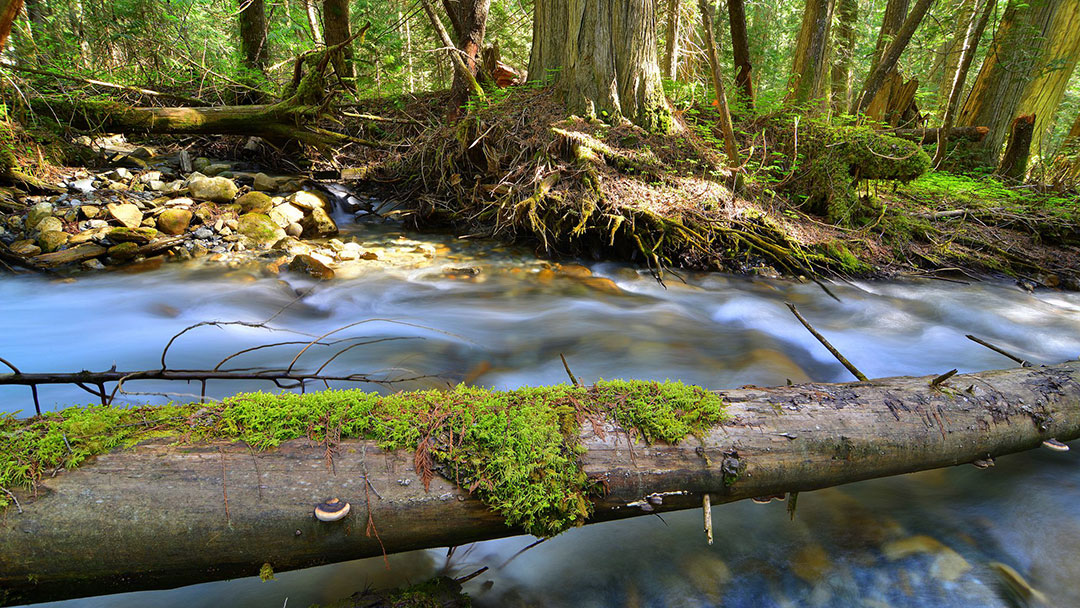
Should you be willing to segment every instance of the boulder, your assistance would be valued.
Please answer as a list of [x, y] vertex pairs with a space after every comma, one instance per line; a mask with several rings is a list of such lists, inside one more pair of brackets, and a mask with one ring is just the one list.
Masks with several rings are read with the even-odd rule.
[[142, 221], [142, 213], [136, 205], [131, 203], [111, 203], [105, 206], [109, 216], [117, 221], [124, 226], [130, 228], [136, 228], [140, 226]]
[[35, 229], [38, 223], [42, 220], [52, 215], [54, 208], [52, 204], [47, 202], [42, 202], [34, 205], [29, 209], [25, 223], [25, 227], [29, 230]]
[[70, 235], [62, 231], [51, 230], [41, 231], [37, 239], [37, 244], [43, 252], [47, 253], [56, 251], [62, 247], [69, 241]]
[[286, 202], [290, 203], [303, 210], [324, 209], [328, 208], [328, 199], [322, 193], [307, 191], [300, 191], [292, 194], [286, 198]]
[[279, 226], [284, 228], [293, 223], [299, 223], [304, 217], [304, 212], [300, 209], [288, 203], [284, 203], [276, 206], [268, 213], [269, 217]]
[[257, 213], [248, 213], [239, 217], [237, 231], [242, 235], [248, 238], [254, 244], [260, 247], [270, 247], [286, 236], [285, 231], [270, 218], [266, 215]]
[[299, 254], [293, 258], [289, 265], [290, 271], [304, 273], [316, 278], [325, 280], [334, 278], [335, 272], [321, 261], [311, 255], [305, 254]]
[[293, 237], [298, 238], [302, 237], [303, 231], [303, 227], [298, 223], [293, 222], [289, 224], [285, 229], [286, 234]]
[[170, 208], [163, 211], [157, 218], [157, 226], [160, 231], [166, 234], [173, 235], [179, 235], [186, 232], [194, 215], [190, 210], [181, 208]]
[[338, 233], [338, 228], [336, 224], [323, 208], [316, 208], [300, 222], [303, 229], [302, 236], [309, 238], [334, 235]]
[[40, 232], [53, 231], [63, 231], [63, 225], [60, 219], [52, 216], [49, 216], [42, 219], [33, 227]]
[[278, 186], [277, 180], [263, 173], [257, 173], [254, 178], [254, 182], [253, 186], [256, 191], [273, 192], [277, 190]]
[[263, 192], [253, 191], [240, 196], [235, 203], [240, 205], [242, 213], [256, 212], [257, 213], [265, 214], [273, 208], [272, 198]]
[[190, 194], [192, 198], [222, 203], [231, 202], [238, 192], [238, 188], [232, 180], [221, 177], [202, 177], [189, 180], [187, 186]]

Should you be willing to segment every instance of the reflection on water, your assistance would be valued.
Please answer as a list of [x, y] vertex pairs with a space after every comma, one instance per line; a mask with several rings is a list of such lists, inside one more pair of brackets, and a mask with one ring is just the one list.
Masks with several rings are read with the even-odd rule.
[[[563, 382], [562, 353], [580, 378], [675, 378], [713, 388], [806, 381], [844, 381], [847, 374], [790, 315], [783, 303], [790, 300], [850, 359], [871, 377], [1008, 367], [1009, 361], [963, 338], [971, 332], [1037, 363], [1050, 363], [1080, 356], [1080, 296], [1060, 293], [1028, 294], [1009, 285], [863, 282], [831, 286], [840, 303], [815, 286], [696, 273], [662, 287], [642, 272], [615, 264], [556, 268], [512, 248], [434, 237], [440, 255], [428, 265], [406, 270], [387, 269], [322, 284], [294, 275], [266, 276], [256, 267], [227, 271], [175, 265], [147, 274], [107, 274], [64, 283], [30, 277], [0, 281], [0, 354], [26, 371], [156, 368], [167, 338], [190, 324], [210, 320], [263, 321], [314, 337], [363, 319], [392, 319], [362, 324], [331, 337], [407, 338], [352, 348], [333, 361], [327, 372], [366, 372], [385, 379], [428, 376], [393, 388], [440, 386], [465, 381], [502, 388]], [[1080, 604], [1080, 566], [1070, 557], [1080, 551], [1080, 475], [1074, 454], [1040, 452], [999, 459], [998, 466], [986, 471], [963, 467], [803, 494], [793, 522], [781, 504], [740, 503], [715, 507], [716, 545], [705, 546], [697, 511], [584, 527], [542, 544], [498, 568], [531, 538], [504, 539], [459, 549], [449, 567], [456, 576], [486, 565], [493, 569], [466, 585], [481, 606], [1001, 606], [989, 562], [1010, 564], [1062, 606]], [[368, 584], [379, 586], [422, 580], [445, 567], [444, 550], [392, 556], [390, 573], [379, 558], [279, 574], [274, 582], [262, 583], [257, 578], [66, 602], [64, 606], [218, 606], [281, 606], [301, 606], [340, 598]], [[229, 325], [202, 328], [183, 336], [169, 352], [170, 368], [205, 368], [242, 349], [269, 342], [312, 339], [306, 336]], [[287, 365], [301, 344], [251, 352], [228, 363], [238, 367]], [[40, 389], [46, 408], [87, 401], [90, 397], [66, 386]], [[31, 410], [27, 388], [1, 388], [0, 411]], [[311, 370], [349, 342], [311, 349], [299, 363]], [[359, 240], [393, 243], [397, 233], [356, 228]], [[217, 383], [207, 393], [218, 396], [269, 385]], [[197, 392], [197, 388], [143, 384], [134, 390]]]

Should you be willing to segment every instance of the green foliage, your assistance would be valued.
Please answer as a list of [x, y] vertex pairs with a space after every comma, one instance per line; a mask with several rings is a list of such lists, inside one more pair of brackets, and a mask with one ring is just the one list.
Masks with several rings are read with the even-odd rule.
[[[0, 452], [0, 487], [29, 487], [54, 470], [76, 467], [89, 457], [154, 436], [175, 436], [180, 443], [216, 439], [240, 440], [258, 449], [269, 449], [289, 440], [305, 437], [331, 443], [343, 438], [376, 439], [383, 449], [414, 449], [421, 477], [427, 482], [438, 471], [475, 493], [512, 525], [538, 536], [551, 536], [580, 523], [592, 513], [589, 497], [598, 490], [577, 461], [584, 448], [577, 443], [582, 420], [606, 417], [650, 441], [676, 442], [723, 420], [722, 401], [709, 391], [675, 382], [602, 381], [591, 387], [560, 385], [501, 392], [461, 385], [450, 391], [420, 391], [382, 396], [357, 390], [326, 391], [301, 395], [256, 393], [236, 395], [217, 405], [188, 404], [126, 409], [100, 406], [76, 407], [26, 420], [9, 415], [0, 419], [0, 440], [8, 447]], [[0, 506], [6, 505], [7, 495], [0, 495]]]

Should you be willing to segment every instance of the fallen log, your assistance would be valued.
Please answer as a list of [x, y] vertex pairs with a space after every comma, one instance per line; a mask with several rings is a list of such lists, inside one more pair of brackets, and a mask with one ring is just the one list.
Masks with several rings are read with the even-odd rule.
[[[278, 571], [414, 549], [454, 545], [520, 533], [464, 489], [436, 475], [427, 492], [411, 451], [383, 451], [372, 441], [342, 440], [330, 462], [326, 442], [297, 439], [261, 453], [244, 444], [222, 442], [188, 445], [157, 439], [96, 457], [79, 468], [45, 476], [36, 493], [14, 491], [19, 503], [0, 512], [0, 602], [15, 603], [166, 586], [257, 574], [266, 562]], [[707, 493], [713, 504], [827, 487], [850, 482], [972, 462], [1032, 448], [1053, 437], [1065, 442], [1080, 437], [1080, 361], [1055, 366], [960, 374], [932, 386], [935, 377], [901, 377], [846, 384], [812, 384], [772, 388], [751, 387], [717, 392], [727, 405], [728, 419], [708, 432], [677, 445], [641, 443], [607, 420], [583, 424], [581, 461], [588, 476], [603, 486], [606, 493], [595, 500], [593, 522], [655, 512], [700, 507]], [[351, 513], [342, 521], [325, 524], [312, 517], [313, 506], [331, 496], [351, 502]]]
[[[908, 129], [897, 129], [883, 132], [897, 137], [926, 144], [935, 143], [940, 128], [910, 128]], [[989, 128], [982, 126], [964, 126], [962, 127], [952, 127], [948, 133], [948, 140], [953, 141], [962, 140], [976, 142], [982, 141], [989, 132]]]

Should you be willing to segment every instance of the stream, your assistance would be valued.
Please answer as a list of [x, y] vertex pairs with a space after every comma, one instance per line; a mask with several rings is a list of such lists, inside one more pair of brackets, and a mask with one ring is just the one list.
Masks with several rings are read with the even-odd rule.
[[[964, 338], [974, 333], [1035, 363], [1054, 363], [1080, 356], [1080, 294], [1046, 291], [1028, 293], [1011, 284], [930, 281], [837, 283], [830, 286], [838, 301], [813, 284], [689, 272], [660, 286], [646, 271], [614, 263], [556, 267], [518, 248], [375, 225], [343, 225], [343, 236], [389, 248], [425, 245], [437, 254], [429, 262], [408, 268], [382, 267], [321, 283], [304, 276], [184, 262], [141, 273], [117, 271], [60, 280], [29, 276], [0, 279], [0, 355], [27, 372], [157, 368], [169, 338], [191, 324], [210, 320], [264, 322], [277, 330], [234, 325], [201, 327], [182, 335], [168, 351], [170, 368], [210, 368], [234, 352], [274, 341], [302, 342], [243, 353], [224, 367], [285, 366], [313, 336], [352, 340], [309, 349], [296, 364], [313, 370], [347, 346], [324, 370], [401, 382], [371, 387], [380, 390], [443, 387], [461, 382], [504, 388], [565, 382], [561, 353], [576, 376], [588, 382], [603, 378], [677, 379], [711, 388], [852, 379], [784, 307], [789, 300], [867, 376], [919, 375], [1011, 367], [1013, 362]], [[706, 546], [698, 510], [576, 528], [509, 560], [534, 538], [516, 537], [460, 547], [448, 561], [445, 548], [390, 556], [388, 571], [380, 557], [279, 574], [270, 583], [251, 578], [53, 603], [65, 607], [307, 606], [342, 598], [358, 590], [420, 581], [445, 570], [457, 577], [487, 565], [491, 569], [464, 586], [478, 606], [688, 607], [693, 606], [1008, 606], [991, 562], [1010, 565], [1060, 607], [1080, 604], [1080, 473], [1077, 454], [1043, 450], [1000, 458], [992, 470], [963, 466], [803, 493], [792, 521], [784, 503], [756, 504], [746, 501], [713, 508], [716, 544]], [[43, 410], [94, 401], [76, 387], [51, 386], [39, 389]], [[0, 412], [33, 413], [29, 388], [0, 387]], [[269, 383], [215, 383], [206, 388], [210, 397], [274, 387]], [[198, 394], [199, 385], [176, 386], [131, 382], [128, 391]], [[127, 403], [166, 401], [159, 395], [125, 395]]]

